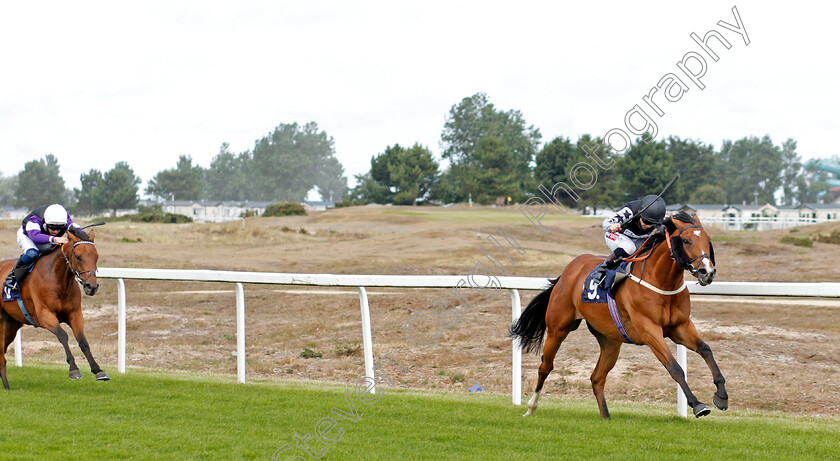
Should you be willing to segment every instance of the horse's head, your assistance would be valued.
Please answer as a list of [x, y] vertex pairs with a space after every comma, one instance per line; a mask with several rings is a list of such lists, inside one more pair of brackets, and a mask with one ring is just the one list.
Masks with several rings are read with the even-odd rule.
[[62, 246], [62, 250], [68, 265], [76, 278], [82, 285], [86, 295], [93, 296], [97, 291], [99, 286], [96, 275], [98, 257], [98, 253], [93, 242], [95, 232], [93, 230], [87, 235], [88, 239], [83, 239], [71, 233], [66, 234], [70, 242]]
[[700, 284], [704, 286], [711, 284], [716, 273], [714, 252], [711, 239], [702, 226], [699, 219], [691, 216], [684, 212], [678, 212], [665, 222], [666, 228], [670, 237], [671, 254], [679, 267], [688, 271], [697, 278]]

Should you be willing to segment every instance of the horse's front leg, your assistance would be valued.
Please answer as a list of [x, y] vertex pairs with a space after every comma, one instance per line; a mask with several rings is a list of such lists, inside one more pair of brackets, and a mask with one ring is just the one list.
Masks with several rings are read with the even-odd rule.
[[70, 379], [79, 379], [83, 377], [77, 366], [69, 346], [67, 333], [61, 327], [58, 320], [52, 312], [44, 310], [43, 313], [39, 312], [39, 316], [41, 319], [41, 326], [55, 335], [58, 339], [64, 348], [66, 356], [66, 360], [69, 366], [69, 375]]
[[68, 323], [72, 330], [77, 341], [91, 368], [91, 372], [95, 375], [97, 380], [106, 381], [110, 379], [110, 378], [100, 367], [94, 359], [84, 332], [84, 321], [81, 309], [77, 309], [70, 313], [68, 317]]
[[716, 363], [711, 349], [700, 337], [693, 323], [690, 320], [672, 329], [669, 336], [677, 343], [701, 355], [712, 373], [714, 383], [716, 387], [716, 391], [713, 397], [714, 405], [721, 410], [728, 410], [728, 396], [725, 386], [725, 379]]
[[684, 370], [680, 366], [672, 354], [663, 336], [661, 327], [650, 322], [650, 324], [644, 326], [637, 323], [637, 328], [640, 332], [644, 343], [650, 348], [682, 390], [686, 397], [688, 405], [692, 407], [695, 417], [705, 416], [711, 412], [710, 408], [706, 405], [699, 401], [691, 391], [685, 378]]

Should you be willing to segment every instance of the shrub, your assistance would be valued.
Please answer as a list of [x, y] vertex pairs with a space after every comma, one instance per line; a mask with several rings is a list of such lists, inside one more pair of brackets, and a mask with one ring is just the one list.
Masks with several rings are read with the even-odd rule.
[[840, 244], [840, 230], [834, 230], [827, 234], [818, 234], [815, 238], [818, 242], [834, 244]]
[[803, 247], [807, 247], [809, 248], [813, 246], [813, 242], [808, 238], [798, 238], [790, 236], [786, 236], [781, 239], [781, 243], [787, 244], [791, 244], [795, 246]]
[[310, 358], [322, 358], [322, 353], [316, 350], [311, 349], [308, 347], [304, 347], [302, 352], [300, 353], [301, 357], [309, 359]]
[[270, 205], [265, 211], [262, 216], [267, 217], [291, 216], [298, 215], [307, 215], [304, 207], [300, 204], [292, 202], [286, 202]]
[[341, 201], [334, 204], [334, 208], [341, 208], [355, 206], [355, 202], [346, 199]]

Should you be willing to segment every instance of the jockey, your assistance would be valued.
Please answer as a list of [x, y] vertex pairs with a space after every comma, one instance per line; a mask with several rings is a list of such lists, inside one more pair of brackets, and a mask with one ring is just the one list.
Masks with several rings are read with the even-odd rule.
[[87, 238], [80, 226], [72, 221], [64, 207], [58, 204], [54, 204], [38, 208], [30, 212], [22, 221], [22, 225], [17, 231], [17, 242], [23, 252], [5, 281], [2, 285], [13, 291], [17, 291], [28, 272], [33, 262], [37, 259], [41, 252], [50, 249], [53, 245], [65, 243], [69, 241], [65, 234], [68, 230], [81, 238]]
[[626, 204], [614, 215], [605, 219], [602, 224], [605, 233], [605, 240], [609, 249], [613, 251], [597, 269], [598, 273], [594, 279], [602, 283], [607, 269], [615, 268], [622, 260], [635, 252], [656, 229], [657, 225], [661, 223], [665, 216], [666, 207], [665, 202], [659, 195], [648, 195], [640, 200], [635, 200]]

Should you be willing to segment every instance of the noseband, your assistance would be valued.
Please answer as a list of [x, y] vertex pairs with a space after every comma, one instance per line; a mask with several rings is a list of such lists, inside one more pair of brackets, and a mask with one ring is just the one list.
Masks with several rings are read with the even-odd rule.
[[[95, 275], [96, 270], [79, 271], [74, 268], [71, 260], [73, 256], [73, 253], [77, 245], [88, 244], [96, 246], [93, 242], [89, 241], [76, 241], [71, 248], [70, 255], [65, 254], [63, 250], [61, 252], [68, 266], [78, 282], [84, 286], [89, 278]], [[82, 279], [83, 274], [88, 274], [83, 277]]]
[[[683, 269], [688, 270], [692, 275], [696, 277], [699, 269], [694, 266], [694, 262], [700, 259], [705, 257], [711, 260], [711, 256], [709, 255], [703, 250], [700, 255], [692, 259], [687, 262]], [[676, 234], [676, 238], [681, 238], [681, 234], [685, 231], [692, 228], [698, 228], [702, 229], [701, 225], [694, 224], [683, 228]], [[666, 229], [666, 236], [669, 247], [671, 253], [671, 257], [675, 259], [674, 251], [671, 247], [670, 241], [671, 235], [667, 233]]]

